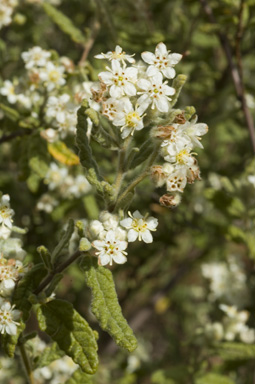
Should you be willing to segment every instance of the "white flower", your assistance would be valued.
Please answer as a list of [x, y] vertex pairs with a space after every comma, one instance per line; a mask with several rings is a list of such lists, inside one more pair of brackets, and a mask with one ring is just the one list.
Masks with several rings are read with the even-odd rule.
[[168, 147], [167, 147], [169, 155], [165, 156], [164, 159], [169, 162], [187, 168], [191, 167], [195, 163], [195, 159], [190, 152], [191, 148], [187, 147], [181, 150], [176, 153], [174, 148], [173, 152], [170, 151], [172, 151], [172, 147], [170, 146]]
[[44, 211], [47, 213], [51, 213], [56, 206], [58, 205], [58, 201], [50, 195], [48, 194], [43, 194], [38, 202], [36, 206], [38, 210]]
[[248, 178], [249, 183], [253, 185], [255, 189], [255, 175], [249, 175]]
[[17, 95], [17, 101], [25, 107], [25, 108], [30, 109], [32, 104], [31, 98], [21, 93]]
[[183, 124], [179, 125], [179, 127], [180, 131], [188, 136], [193, 146], [197, 146], [201, 148], [203, 148], [203, 146], [200, 141], [202, 139], [199, 137], [205, 135], [208, 131], [208, 127], [205, 123], [200, 123], [196, 124], [197, 119], [197, 115], [192, 121], [187, 121]]
[[181, 169], [176, 169], [168, 178], [166, 182], [167, 187], [167, 191], [171, 192], [176, 191], [183, 192], [187, 182], [186, 171], [184, 168], [179, 168]]
[[23, 271], [23, 264], [21, 261], [13, 259], [8, 260], [2, 257], [1, 259], [0, 257], [0, 294], [3, 295], [9, 295], [14, 288], [15, 287], [15, 283], [19, 278], [20, 275]]
[[56, 130], [52, 128], [49, 128], [40, 132], [40, 136], [50, 143], [52, 143], [58, 140], [59, 139], [59, 135], [57, 131]]
[[14, 104], [16, 103], [18, 99], [18, 95], [15, 93], [15, 89], [14, 85], [11, 81], [7, 80], [5, 80], [3, 84], [3, 87], [0, 88], [0, 92], [2, 95], [7, 97], [7, 99], [10, 104]]
[[118, 44], [115, 48], [115, 51], [108, 51], [106, 54], [102, 53], [95, 56], [95, 58], [100, 59], [106, 59], [111, 60], [109, 61], [116, 60], [121, 61], [123, 65], [125, 65], [125, 61], [127, 61], [132, 64], [135, 63], [135, 59], [134, 59], [131, 57], [135, 55], [129, 55], [125, 53], [119, 45]]
[[138, 104], [142, 105], [144, 103], [148, 105], [152, 104], [152, 109], [157, 109], [161, 112], [168, 112], [169, 108], [169, 101], [172, 99], [168, 96], [171, 96], [175, 94], [175, 89], [171, 87], [166, 84], [167, 82], [162, 83], [163, 77], [161, 73], [157, 73], [156, 75], [148, 79], [139, 79], [137, 84], [143, 91], [137, 93], [142, 95], [138, 100]]
[[122, 135], [121, 135], [123, 139], [130, 135], [130, 133], [132, 136], [135, 130], [141, 130], [144, 126], [143, 122], [144, 112], [147, 107], [145, 104], [141, 105], [136, 105], [135, 110], [131, 102], [128, 98], [122, 98], [119, 103], [119, 107], [117, 108], [117, 112], [113, 120], [113, 124], [116, 126], [120, 126], [121, 128]]
[[147, 76], [153, 76], [159, 72], [161, 72], [167, 78], [171, 79], [175, 77], [175, 71], [173, 67], [181, 60], [182, 56], [181, 54], [175, 53], [170, 54], [167, 50], [166, 45], [162, 42], [157, 45], [155, 50], [155, 54], [146, 51], [141, 54], [142, 58], [146, 63], [150, 64], [147, 70]]
[[49, 57], [50, 59], [51, 53], [48, 51], [44, 50], [40, 47], [39, 46], [35, 46], [27, 51], [22, 53], [21, 56], [25, 63], [26, 63], [25, 68], [30, 69], [36, 67], [44, 67], [48, 61]]
[[115, 98], [119, 98], [125, 95], [132, 96], [136, 95], [136, 88], [134, 84], [137, 80], [137, 69], [133, 67], [123, 68], [117, 60], [112, 60], [112, 68], [106, 67], [107, 72], [102, 72], [98, 75], [100, 80], [106, 85], [110, 87], [109, 92], [111, 97]]
[[110, 98], [103, 102], [102, 107], [102, 114], [106, 116], [108, 119], [112, 121], [115, 117], [117, 112], [117, 108], [119, 101], [114, 98]]
[[60, 186], [64, 183], [68, 174], [68, 170], [67, 169], [63, 167], [61, 169], [56, 163], [52, 163], [51, 162], [50, 167], [45, 177], [45, 183], [49, 185], [49, 189], [52, 190], [53, 190]]
[[58, 97], [52, 96], [49, 97], [49, 98], [46, 105], [46, 116], [50, 118], [56, 118], [57, 122], [62, 123], [66, 122], [65, 121], [66, 113], [66, 105], [71, 97], [67, 94], [64, 94]]
[[248, 327], [249, 326], [244, 325], [241, 331], [239, 337], [240, 335], [240, 340], [245, 343], [249, 344], [253, 344], [255, 341], [255, 330]]
[[68, 134], [70, 134], [74, 135], [76, 132], [77, 117], [76, 110], [72, 111], [68, 111], [65, 113], [65, 117], [64, 122], [58, 122], [57, 127], [58, 127], [58, 131], [61, 138], [65, 138]]
[[89, 192], [91, 190], [91, 186], [88, 181], [84, 175], [78, 175], [73, 181], [72, 185], [69, 187], [68, 192], [68, 193], [77, 198], [78, 198]]
[[162, 151], [162, 155], [172, 154], [177, 153], [184, 149], [189, 143], [191, 146], [191, 141], [189, 137], [184, 133], [182, 129], [179, 129], [180, 125], [178, 124], [172, 124], [174, 125], [168, 127], [169, 137], [165, 140], [163, 141], [161, 145]]
[[96, 255], [98, 255], [99, 260], [99, 264], [104, 266], [108, 264], [112, 265], [113, 261], [117, 263], [118, 264], [122, 264], [126, 262], [127, 260], [126, 256], [128, 252], [124, 252], [127, 247], [128, 243], [125, 241], [121, 241], [117, 239], [116, 240], [115, 231], [111, 230], [107, 232], [107, 233], [104, 240], [95, 240], [92, 244], [93, 247], [97, 249]]
[[6, 333], [10, 335], [16, 335], [17, 331], [17, 326], [20, 324], [16, 321], [14, 321], [19, 319], [21, 314], [20, 311], [14, 309], [14, 306], [11, 306], [11, 304], [1, 299], [0, 304], [0, 330], [1, 334], [5, 334]]
[[45, 87], [46, 85], [48, 91], [52, 91], [55, 88], [64, 85], [66, 82], [63, 76], [65, 69], [63, 66], [57, 66], [55, 65], [51, 62], [47, 62], [45, 68], [41, 69], [39, 73], [40, 78], [44, 83], [45, 81]]
[[13, 228], [12, 227], [12, 221], [13, 223], [12, 216], [14, 215], [14, 211], [10, 208], [10, 204], [9, 203], [10, 199], [9, 195], [3, 195], [0, 201], [0, 225], [7, 227], [9, 229]]
[[137, 209], [132, 216], [130, 212], [128, 213], [130, 217], [120, 221], [120, 224], [125, 228], [129, 230], [128, 233], [128, 242], [133, 242], [138, 239], [139, 241], [143, 240], [145, 243], [149, 243], [153, 242], [153, 239], [151, 234], [150, 231], [156, 231], [156, 228], [158, 224], [158, 220], [156, 218], [152, 217], [143, 217]]

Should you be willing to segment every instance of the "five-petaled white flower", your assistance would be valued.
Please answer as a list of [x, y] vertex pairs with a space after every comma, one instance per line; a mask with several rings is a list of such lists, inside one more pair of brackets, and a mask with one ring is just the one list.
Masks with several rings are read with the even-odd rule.
[[137, 93], [143, 95], [139, 97], [138, 102], [141, 105], [146, 103], [148, 107], [152, 102], [152, 109], [155, 109], [155, 107], [161, 112], [168, 112], [169, 108], [169, 101], [172, 99], [168, 96], [171, 96], [175, 94], [175, 89], [167, 85], [167, 81], [162, 84], [163, 78], [162, 73], [157, 73], [156, 75], [148, 79], [142, 79], [138, 80], [137, 84], [143, 91]]
[[199, 137], [205, 135], [208, 131], [208, 127], [206, 124], [202, 123], [196, 123], [197, 121], [197, 115], [195, 118], [190, 121], [187, 121], [183, 124], [179, 125], [179, 130], [183, 133], [188, 136], [193, 146], [199, 146], [197, 147], [203, 148], [203, 146], [200, 141], [202, 139]]
[[11, 104], [15, 104], [18, 100], [18, 96], [15, 92], [15, 87], [13, 83], [9, 80], [5, 80], [3, 84], [3, 87], [0, 88], [0, 93], [4, 96], [6, 96], [9, 103]]
[[64, 66], [57, 66], [51, 62], [49, 60], [44, 68], [40, 70], [39, 74], [40, 78], [44, 83], [45, 81], [45, 87], [46, 85], [48, 91], [52, 91], [55, 88], [64, 85], [66, 82], [64, 78], [64, 74], [65, 70]]
[[58, 96], [60, 97], [50, 96], [47, 102], [46, 109], [46, 116], [50, 118], [56, 118], [57, 122], [62, 123], [66, 122], [65, 121], [66, 113], [66, 105], [71, 97], [67, 94], [62, 94], [64, 95]]
[[122, 264], [127, 261], [125, 249], [126, 249], [128, 244], [126, 241], [122, 241], [117, 239], [114, 231], [112, 230], [107, 232], [104, 240], [95, 240], [91, 245], [99, 251], [95, 252], [99, 259], [99, 264], [103, 266], [108, 264], [112, 265], [113, 261], [118, 264]]
[[15, 282], [19, 279], [20, 274], [23, 270], [23, 264], [20, 260], [10, 259], [8, 260], [2, 257], [0, 259], [0, 294], [3, 295], [10, 294], [10, 293], [15, 286]]
[[22, 52], [21, 56], [25, 63], [26, 63], [25, 68], [30, 69], [36, 67], [44, 67], [48, 61], [49, 57], [50, 59], [51, 53], [48, 51], [44, 50], [40, 47], [39, 46], [35, 46], [26, 52]]
[[17, 331], [17, 327], [19, 324], [16, 320], [20, 319], [21, 313], [19, 310], [15, 310], [13, 305], [12, 307], [9, 302], [4, 301], [1, 297], [0, 300], [0, 330], [1, 334], [5, 334], [6, 333], [10, 335], [16, 335]]
[[116, 114], [113, 120], [113, 124], [116, 126], [121, 126], [122, 138], [126, 138], [128, 136], [133, 134], [135, 130], [140, 130], [144, 127], [143, 120], [144, 115], [143, 114], [146, 109], [147, 109], [147, 105], [145, 104], [140, 105], [136, 105], [135, 110], [129, 98], [122, 98], [119, 103]]
[[171, 51], [168, 51], [165, 44], [161, 42], [157, 45], [155, 50], [155, 54], [146, 51], [141, 54], [142, 58], [146, 63], [150, 64], [147, 70], [147, 76], [153, 76], [160, 72], [167, 78], [171, 79], [174, 78], [176, 73], [173, 67], [182, 59], [182, 55], [177, 53], [168, 53]]
[[153, 242], [153, 238], [150, 232], [151, 231], [156, 231], [156, 228], [158, 224], [158, 220], [152, 216], [147, 218], [146, 216], [142, 216], [138, 210], [136, 210], [133, 214], [133, 216], [129, 211], [128, 213], [130, 217], [120, 221], [120, 223], [124, 228], [128, 229], [128, 242], [133, 242], [138, 239], [139, 241], [143, 240], [146, 243], [151, 243]]
[[124, 51], [122, 49], [118, 44], [115, 48], [115, 51], [108, 51], [106, 54], [102, 53], [95, 56], [95, 58], [100, 59], [106, 59], [111, 60], [109, 61], [116, 60], [121, 61], [123, 65], [125, 65], [125, 61], [127, 61], [132, 64], [135, 63], [135, 59], [131, 56], [134, 56], [134, 53], [133, 55], [129, 55]]
[[111, 97], [115, 98], [119, 98], [125, 95], [132, 96], [136, 95], [136, 89], [135, 84], [137, 80], [137, 74], [138, 70], [136, 68], [132, 67], [125, 68], [120, 66], [120, 62], [116, 60], [112, 60], [112, 68], [106, 67], [107, 72], [102, 72], [98, 75], [100, 80], [107, 86], [110, 87], [109, 92]]

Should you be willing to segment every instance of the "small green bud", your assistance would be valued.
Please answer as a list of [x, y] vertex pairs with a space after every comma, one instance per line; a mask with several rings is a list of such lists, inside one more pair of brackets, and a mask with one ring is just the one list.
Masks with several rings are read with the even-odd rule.
[[92, 246], [90, 242], [87, 238], [83, 237], [84, 238], [81, 238], [79, 246], [79, 250], [83, 252], [86, 252], [90, 250]]

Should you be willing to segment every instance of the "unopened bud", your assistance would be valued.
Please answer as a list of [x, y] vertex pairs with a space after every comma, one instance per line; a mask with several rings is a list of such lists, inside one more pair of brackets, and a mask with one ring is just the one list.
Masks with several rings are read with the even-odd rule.
[[92, 246], [88, 239], [84, 237], [82, 238], [81, 238], [79, 246], [79, 250], [83, 252], [86, 252], [90, 250]]

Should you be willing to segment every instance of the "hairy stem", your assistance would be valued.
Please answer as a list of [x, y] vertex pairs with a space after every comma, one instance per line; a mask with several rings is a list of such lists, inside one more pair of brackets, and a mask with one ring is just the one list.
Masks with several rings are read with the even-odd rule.
[[41, 283], [38, 288], [34, 291], [34, 294], [37, 295], [46, 288], [56, 274], [60, 273], [64, 270], [82, 255], [84, 252], [77, 250], [74, 254], [69, 257], [66, 261], [62, 263], [58, 266], [53, 269], [45, 278]]
[[20, 343], [19, 346], [20, 353], [23, 364], [26, 371], [29, 382], [29, 384], [35, 384], [35, 380], [34, 380], [32, 371], [31, 367], [30, 360], [26, 352], [25, 345], [22, 343]]

